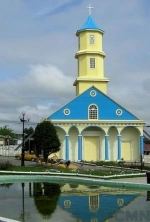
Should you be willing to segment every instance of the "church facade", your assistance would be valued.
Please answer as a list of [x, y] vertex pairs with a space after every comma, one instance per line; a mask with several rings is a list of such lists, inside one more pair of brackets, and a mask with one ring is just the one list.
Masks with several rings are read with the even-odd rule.
[[78, 40], [78, 50], [75, 56], [78, 62], [78, 70], [77, 77], [73, 85], [76, 87], [76, 95], [74, 99], [51, 115], [46, 119], [51, 121], [56, 128], [61, 144], [61, 148], [57, 155], [58, 157], [66, 160], [77, 161], [83, 160], [86, 161], [114, 161], [119, 160], [122, 158], [126, 161], [139, 161], [142, 153], [143, 155], [143, 133], [144, 121], [136, 117], [136, 116], [107, 96], [107, 84], [110, 80], [104, 76], [104, 63], [105, 53], [103, 52], [102, 43], [104, 31], [100, 29], [94, 21], [91, 15], [89, 15], [85, 23], [76, 33]]

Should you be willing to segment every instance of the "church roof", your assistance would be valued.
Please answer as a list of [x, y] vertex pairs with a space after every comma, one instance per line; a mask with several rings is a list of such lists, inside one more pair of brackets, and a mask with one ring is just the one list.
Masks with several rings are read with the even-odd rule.
[[65, 105], [50, 116], [46, 119], [51, 120], [78, 120], [87, 121], [88, 119], [88, 111], [89, 107], [91, 104], [95, 104], [97, 106], [98, 110], [98, 118], [97, 120], [101, 121], [108, 120], [106, 121], [111, 121], [115, 120], [116, 122], [119, 121], [130, 121], [135, 120], [139, 121], [139, 119], [127, 110], [113, 100], [105, 94], [96, 88], [96, 87], [92, 86], [67, 104]]
[[[60, 196], [58, 203], [61, 208], [65, 211], [69, 212], [73, 217], [82, 219], [80, 220], [88, 222], [93, 221], [92, 218], [98, 218], [100, 222], [108, 220], [108, 219], [113, 217], [119, 210], [123, 210], [121, 208], [126, 206], [138, 196], [139, 195], [135, 193], [123, 194], [99, 194], [97, 199], [97, 210], [93, 211], [95, 210], [90, 209], [89, 203], [89, 199], [90, 195], [84, 196], [78, 193], [75, 195], [69, 195], [67, 196], [67, 200], [71, 203], [71, 207], [65, 207], [64, 204], [66, 200], [66, 196]], [[123, 205], [118, 204], [118, 200], [123, 200]], [[95, 206], [96, 208], [96, 204], [95, 202]], [[109, 202], [109, 207], [108, 205]]]
[[86, 21], [83, 25], [77, 32], [77, 33], [85, 30], [95, 30], [103, 32], [95, 22], [91, 16], [92, 15], [89, 15]]

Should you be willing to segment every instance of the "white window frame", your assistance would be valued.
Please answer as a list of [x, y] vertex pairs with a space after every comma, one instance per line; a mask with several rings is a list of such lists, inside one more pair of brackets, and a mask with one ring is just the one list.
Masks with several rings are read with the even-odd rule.
[[91, 120], [95, 120], [93, 119], [97, 120], [98, 118], [98, 106], [95, 104], [90, 104], [88, 108], [88, 119]]
[[90, 59], [90, 69], [95, 69], [95, 59], [96, 58], [92, 57]]
[[91, 34], [90, 37], [89, 41], [91, 45], [95, 44], [95, 35]]

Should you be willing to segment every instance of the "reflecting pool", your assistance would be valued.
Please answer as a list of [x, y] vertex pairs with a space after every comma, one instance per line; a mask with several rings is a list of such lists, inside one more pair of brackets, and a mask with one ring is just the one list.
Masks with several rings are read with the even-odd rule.
[[63, 183], [29, 182], [21, 183], [8, 183], [0, 184], [0, 221], [9, 221], [6, 219], [1, 219], [2, 217], [24, 222], [41, 222], [45, 221], [58, 222], [83, 222], [124, 221], [124, 222], [128, 221], [141, 222], [150, 221], [150, 191], [125, 189], [105, 187], [94, 185], [73, 184]]

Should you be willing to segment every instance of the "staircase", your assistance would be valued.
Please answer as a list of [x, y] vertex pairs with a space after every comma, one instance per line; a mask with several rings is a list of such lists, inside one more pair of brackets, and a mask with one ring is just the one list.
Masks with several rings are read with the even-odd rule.
[[[30, 134], [26, 139], [25, 137], [24, 143], [28, 142], [29, 139], [32, 138], [32, 137], [34, 133]], [[15, 151], [20, 151], [18, 150], [22, 148], [22, 143], [18, 145], [14, 150]]]

